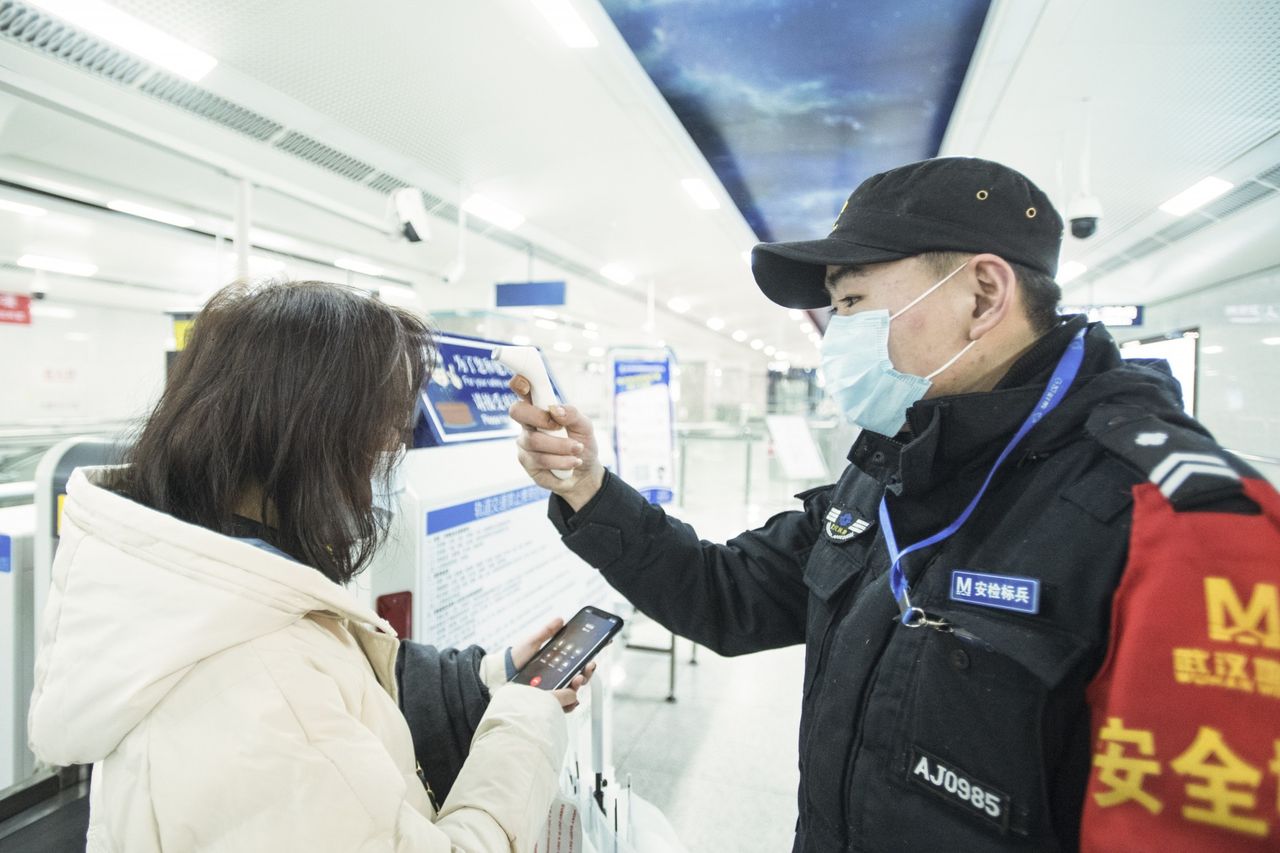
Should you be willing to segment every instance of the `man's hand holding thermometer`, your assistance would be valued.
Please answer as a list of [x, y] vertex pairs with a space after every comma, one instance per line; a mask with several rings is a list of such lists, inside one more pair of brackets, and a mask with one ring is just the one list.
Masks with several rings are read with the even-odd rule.
[[555, 396], [540, 353], [535, 347], [504, 346], [494, 349], [492, 357], [507, 366], [516, 375], [509, 386], [521, 399], [511, 407], [510, 416], [525, 429], [517, 440], [519, 461], [536, 483], [560, 495], [577, 511], [593, 497], [603, 483], [604, 470], [599, 461], [596, 441], [590, 421], [573, 407], [560, 405]]

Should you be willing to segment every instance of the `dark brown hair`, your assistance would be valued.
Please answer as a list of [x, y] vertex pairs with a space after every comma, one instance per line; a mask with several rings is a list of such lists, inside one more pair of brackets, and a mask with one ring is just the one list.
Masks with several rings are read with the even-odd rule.
[[386, 533], [386, 521], [372, 510], [371, 479], [390, 472], [374, 470], [379, 452], [393, 449], [407, 436], [418, 390], [432, 370], [433, 335], [425, 320], [350, 288], [325, 282], [271, 282], [253, 284], [237, 283], [218, 291], [197, 315], [158, 402], [110, 487], [155, 510], [224, 534], [232, 534], [236, 506], [260, 489], [259, 513], [269, 530], [269, 543], [339, 583], [346, 583], [367, 564]]
[[[1061, 289], [1053, 276], [1008, 261], [1022, 290], [1024, 312], [1033, 331], [1037, 334], [1044, 334], [1059, 323], [1058, 305], [1061, 298]], [[918, 256], [939, 276], [946, 275], [966, 259], [972, 257], [972, 253], [950, 252], [931, 252]]]

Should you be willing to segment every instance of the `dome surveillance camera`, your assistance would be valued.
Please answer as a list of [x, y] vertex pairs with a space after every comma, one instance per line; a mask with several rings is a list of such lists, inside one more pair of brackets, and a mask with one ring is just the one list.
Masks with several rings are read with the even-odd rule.
[[1097, 230], [1099, 220], [1103, 214], [1100, 200], [1093, 196], [1081, 195], [1072, 199], [1067, 209], [1072, 235], [1079, 239], [1086, 239], [1093, 236]]
[[400, 232], [408, 241], [413, 243], [431, 240], [429, 217], [424, 204], [422, 191], [414, 187], [406, 187], [395, 191], [391, 196]]

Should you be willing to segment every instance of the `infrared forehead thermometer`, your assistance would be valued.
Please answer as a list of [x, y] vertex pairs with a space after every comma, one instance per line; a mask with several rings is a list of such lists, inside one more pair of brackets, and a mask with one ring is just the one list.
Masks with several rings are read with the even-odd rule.
[[[531, 388], [531, 404], [545, 411], [558, 402], [540, 353], [534, 346], [504, 346], [495, 348], [490, 357], [500, 362], [516, 374], [523, 376], [529, 381]], [[558, 437], [567, 438], [567, 431], [562, 427], [553, 430], [543, 429], [539, 431]], [[572, 471], [551, 469], [551, 473], [561, 479], [569, 479], [574, 475]]]

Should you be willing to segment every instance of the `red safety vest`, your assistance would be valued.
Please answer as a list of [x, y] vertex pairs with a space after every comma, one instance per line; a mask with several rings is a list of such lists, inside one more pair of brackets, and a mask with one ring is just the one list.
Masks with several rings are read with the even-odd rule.
[[1092, 763], [1081, 828], [1082, 851], [1280, 851], [1280, 494], [1263, 480], [1244, 479], [1243, 492], [1262, 509], [1259, 514], [1175, 510], [1154, 483], [1135, 486], [1129, 561], [1114, 598], [1109, 654], [1088, 692], [1092, 721]]

